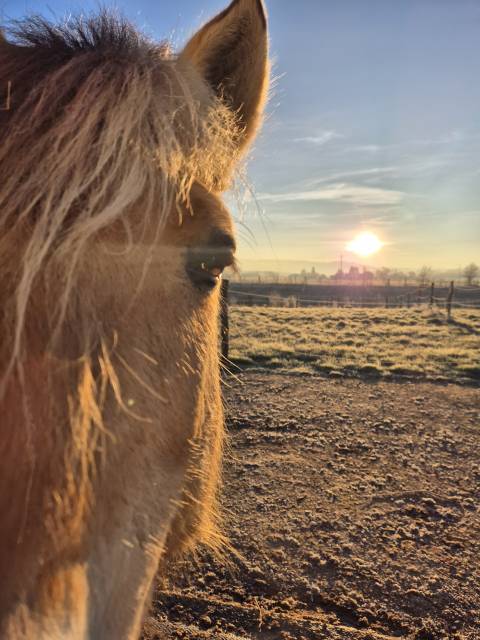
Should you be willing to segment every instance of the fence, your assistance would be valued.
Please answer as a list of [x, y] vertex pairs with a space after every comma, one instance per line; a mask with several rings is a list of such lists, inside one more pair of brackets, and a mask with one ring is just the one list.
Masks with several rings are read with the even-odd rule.
[[[480, 309], [480, 287], [474, 286], [460, 286], [451, 281], [448, 289], [436, 287], [435, 283], [403, 293], [398, 293], [398, 289], [392, 289], [388, 286], [384, 288], [383, 297], [378, 296], [374, 299], [351, 300], [346, 297], [338, 298], [311, 298], [293, 295], [291, 286], [288, 286], [286, 297], [281, 295], [282, 285], [273, 286], [264, 293], [258, 293], [258, 285], [251, 284], [247, 287], [235, 283], [233, 287], [225, 278], [222, 282], [221, 322], [221, 351], [224, 358], [228, 360], [229, 350], [229, 317], [228, 312], [229, 304], [237, 303], [248, 306], [299, 307], [322, 307], [395, 308], [419, 306], [423, 305], [432, 308], [444, 308], [450, 321], [454, 309]], [[296, 285], [301, 292], [305, 292], [305, 287]], [[444, 295], [436, 295], [443, 291]]]
[[[323, 306], [346, 307], [384, 307], [389, 308], [408, 307], [416, 305], [444, 306], [450, 316], [452, 309], [461, 308], [480, 309], [480, 287], [466, 287], [458, 286], [452, 281], [447, 289], [443, 288], [438, 289], [433, 282], [428, 286], [421, 287], [401, 293], [398, 288], [382, 287], [381, 293], [371, 298], [365, 297], [363, 289], [359, 288], [355, 291], [352, 287], [345, 287], [345, 292], [339, 292], [340, 287], [336, 288], [337, 296], [323, 297], [309, 296], [306, 287], [297, 286], [300, 293], [295, 295], [292, 286], [279, 286], [266, 287], [266, 292], [261, 292], [258, 285], [241, 286], [237, 283], [229, 289], [232, 302], [250, 306], [256, 305], [292, 307]], [[325, 293], [325, 288], [312, 286], [316, 292]], [[347, 295], [353, 291], [355, 295]]]

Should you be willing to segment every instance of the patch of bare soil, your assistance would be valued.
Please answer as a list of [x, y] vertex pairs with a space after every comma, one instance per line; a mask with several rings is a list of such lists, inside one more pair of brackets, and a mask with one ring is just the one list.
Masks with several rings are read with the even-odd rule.
[[257, 639], [266, 640], [309, 640], [326, 638], [345, 640], [407, 638], [419, 640], [480, 639], [480, 390], [451, 385], [376, 383], [345, 379], [333, 380], [266, 373], [243, 373], [226, 393], [230, 447], [225, 460], [224, 502], [227, 531], [240, 556], [226, 565], [206, 555], [176, 566], [170, 581], [159, 583], [154, 595], [152, 612], [145, 625], [144, 638], [150, 640], [215, 638], [219, 640]]

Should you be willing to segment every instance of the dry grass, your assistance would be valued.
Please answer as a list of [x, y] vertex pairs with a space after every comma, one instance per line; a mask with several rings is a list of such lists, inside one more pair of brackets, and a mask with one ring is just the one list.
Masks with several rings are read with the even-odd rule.
[[421, 308], [397, 309], [331, 309], [325, 308], [291, 309], [231, 306], [231, 343], [231, 360], [240, 366], [283, 369], [306, 373], [329, 373], [333, 375], [365, 375], [384, 378], [395, 376], [441, 380], [466, 381], [480, 380], [480, 310], [455, 311], [453, 322], [448, 322], [444, 311]]

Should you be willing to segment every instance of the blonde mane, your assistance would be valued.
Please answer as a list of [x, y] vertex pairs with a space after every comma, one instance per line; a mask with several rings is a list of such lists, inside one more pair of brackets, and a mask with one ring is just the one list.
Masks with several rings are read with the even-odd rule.
[[[93, 238], [106, 229], [116, 227], [126, 250], [138, 239], [152, 249], [174, 206], [187, 201], [192, 183], [197, 180], [209, 190], [217, 190], [233, 162], [237, 127], [234, 114], [219, 98], [207, 93], [203, 83], [198, 82], [198, 94], [191, 78], [187, 78], [167, 45], [153, 45], [124, 20], [104, 13], [91, 19], [80, 18], [57, 28], [37, 17], [13, 25], [10, 42], [0, 40], [0, 88], [12, 87], [9, 108], [0, 112], [2, 143], [0, 150], [0, 266], [2, 277], [3, 334], [10, 337], [11, 353], [2, 353], [3, 362], [11, 362], [8, 371], [21, 356], [24, 327], [34, 282], [49, 264], [62, 265], [57, 308], [51, 310], [53, 331], [62, 323], [80, 259]], [[140, 222], [128, 214], [135, 209], [143, 212]]]

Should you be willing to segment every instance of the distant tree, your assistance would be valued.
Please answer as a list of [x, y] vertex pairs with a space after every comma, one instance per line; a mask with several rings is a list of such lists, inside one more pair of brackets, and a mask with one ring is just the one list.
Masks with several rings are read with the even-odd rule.
[[391, 280], [397, 282], [404, 282], [406, 278], [405, 274], [401, 271], [399, 270], [395, 270], [391, 273], [390, 278]]
[[386, 267], [382, 267], [382, 268], [376, 270], [376, 278], [385, 284], [390, 280], [391, 276], [391, 271], [390, 269]]
[[469, 263], [471, 264], [467, 265], [463, 271], [463, 275], [466, 281], [467, 285], [472, 285], [474, 280], [479, 277], [480, 271], [479, 266], [474, 263]]
[[416, 272], [414, 271], [409, 271], [407, 277], [408, 281], [415, 282], [417, 278]]
[[421, 286], [425, 286], [431, 281], [432, 275], [432, 269], [429, 267], [424, 265], [419, 271], [417, 277], [418, 284]]
[[363, 283], [364, 284], [371, 284], [374, 278], [374, 273], [370, 271], [364, 266], [361, 275], [361, 279]]

